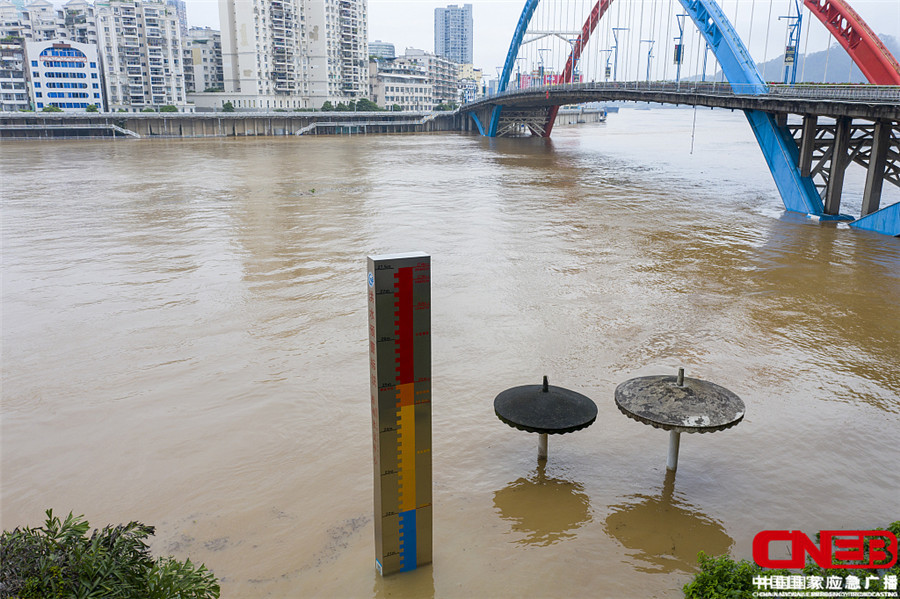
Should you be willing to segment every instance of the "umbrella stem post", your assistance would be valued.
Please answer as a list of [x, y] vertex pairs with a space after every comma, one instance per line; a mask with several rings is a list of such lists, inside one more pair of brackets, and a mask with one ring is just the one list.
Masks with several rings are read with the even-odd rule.
[[667, 470], [674, 472], [677, 468], [678, 457], [680, 445], [680, 432], [674, 431], [670, 431], [667, 461]]
[[538, 461], [546, 461], [548, 454], [548, 434], [544, 433], [539, 435], [538, 442]]

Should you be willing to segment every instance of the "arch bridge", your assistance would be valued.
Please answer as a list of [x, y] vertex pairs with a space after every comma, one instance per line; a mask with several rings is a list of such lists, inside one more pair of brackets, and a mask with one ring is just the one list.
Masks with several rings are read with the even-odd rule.
[[[664, 10], [664, 2], [651, 0], [526, 0], [511, 41], [496, 93], [461, 107], [471, 126], [485, 136], [551, 135], [559, 106], [586, 102], [625, 100], [742, 109], [758, 143], [787, 210], [804, 213], [821, 220], [846, 220], [853, 227], [900, 237], [900, 203], [881, 207], [883, 184], [900, 186], [900, 65], [877, 36], [845, 0], [794, 0], [794, 10], [774, 21], [764, 15], [755, 15], [755, 2], [734, 3], [732, 19], [726, 15], [726, 0], [677, 0], [678, 13]], [[815, 16], [826, 39], [826, 69], [834, 40], [847, 53], [865, 84], [847, 85], [796, 83], [799, 65], [801, 80], [809, 52], [810, 27], [803, 28], [804, 17]], [[857, 218], [840, 212], [844, 172], [854, 162], [867, 171], [861, 214]], [[752, 57], [750, 47], [768, 57], [773, 26], [782, 31], [788, 22], [779, 83], [768, 82]]]

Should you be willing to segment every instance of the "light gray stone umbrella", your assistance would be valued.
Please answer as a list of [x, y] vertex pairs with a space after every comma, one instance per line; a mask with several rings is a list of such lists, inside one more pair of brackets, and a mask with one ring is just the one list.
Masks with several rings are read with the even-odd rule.
[[684, 369], [680, 368], [677, 376], [650, 376], [634, 378], [619, 385], [615, 391], [615, 401], [620, 411], [632, 419], [670, 432], [667, 469], [673, 471], [677, 469], [681, 433], [703, 433], [720, 431], [737, 425], [744, 417], [745, 405], [739, 397], [723, 387], [704, 380], [684, 377]]

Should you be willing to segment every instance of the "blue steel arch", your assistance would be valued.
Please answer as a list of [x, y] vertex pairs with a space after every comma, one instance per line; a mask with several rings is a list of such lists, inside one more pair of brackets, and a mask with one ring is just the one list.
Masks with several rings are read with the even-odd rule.
[[[531, 19], [540, 1], [541, 0], [526, 0], [525, 6], [517, 24], [504, 65], [504, 68], [500, 79], [498, 83], [498, 93], [506, 92], [518, 52]], [[500, 114], [502, 109], [499, 104], [493, 108], [490, 121], [488, 128], [488, 136], [495, 137], [498, 127]]]
[[[823, 204], [812, 178], [802, 176], [798, 167], [799, 153], [790, 131], [785, 127], [777, 124], [773, 115], [760, 111], [744, 111], [766, 161], [787, 210], [825, 217]], [[752, 95], [768, 93], [768, 87], [762, 78], [749, 52], [732, 25], [715, 0], [678, 0], [713, 51], [727, 80], [737, 92]], [[497, 92], [506, 91], [518, 52], [531, 19], [540, 0], [527, 0], [518, 23], [506, 59]], [[502, 107], [498, 104], [493, 109], [487, 133], [491, 137], [496, 136]]]
[[[802, 176], [799, 169], [799, 152], [788, 127], [777, 125], [774, 115], [760, 111], [744, 110], [787, 210], [822, 216], [824, 211], [823, 204], [812, 178]], [[746, 47], [715, 0], [679, 0], [713, 51], [727, 80], [738, 93], [757, 95], [767, 93], [768, 89]]]

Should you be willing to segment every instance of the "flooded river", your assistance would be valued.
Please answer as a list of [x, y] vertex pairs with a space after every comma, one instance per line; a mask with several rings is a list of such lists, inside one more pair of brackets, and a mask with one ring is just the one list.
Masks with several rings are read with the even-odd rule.
[[[1, 146], [2, 202], [2, 526], [39, 525], [46, 508], [85, 515], [94, 527], [137, 519], [157, 527], [153, 552], [204, 562], [222, 581], [223, 597], [677, 597], [694, 570], [698, 550], [750, 557], [752, 536], [764, 529], [868, 529], [900, 518], [900, 479], [900, 240], [787, 216], [742, 114], [700, 110], [692, 140], [692, 110], [627, 110], [600, 124], [556, 128], [553, 141], [441, 135], [245, 139], [13, 142]], [[365, 284], [366, 255], [420, 250], [432, 255], [434, 565], [382, 580], [375, 572]], [[627, 419], [613, 404], [614, 387], [635, 375], [674, 374], [679, 367], [738, 393], [748, 407], [743, 423], [722, 433], [683, 436], [677, 477], [666, 476], [667, 433]], [[596, 423], [585, 431], [550, 438], [550, 460], [538, 469], [536, 437], [508, 427], [493, 415], [492, 399], [506, 387], [539, 383], [545, 373], [552, 383], [589, 395], [600, 407]], [[862, 177], [848, 173], [847, 196], [861, 194]], [[847, 198], [847, 211], [858, 215], [859, 199]]]

